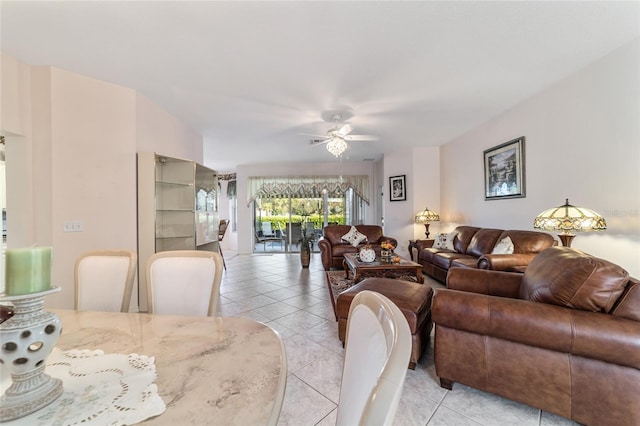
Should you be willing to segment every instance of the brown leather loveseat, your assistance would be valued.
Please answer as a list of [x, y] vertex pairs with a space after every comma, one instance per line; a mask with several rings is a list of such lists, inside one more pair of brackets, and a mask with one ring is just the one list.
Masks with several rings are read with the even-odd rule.
[[461, 268], [452, 268], [447, 279], [447, 289], [436, 290], [433, 300], [432, 317], [436, 325], [434, 354], [436, 373], [443, 387], [450, 389], [457, 382], [508, 398], [573, 420], [584, 425], [640, 426], [640, 281], [630, 277], [624, 269], [612, 263], [566, 247], [552, 247], [539, 254], [529, 265], [524, 274]]
[[[547, 233], [534, 231], [516, 230], [505, 230], [464, 226], [459, 226], [454, 230], [453, 249], [439, 248], [432, 247], [433, 240], [417, 241], [418, 252], [416, 261], [422, 265], [424, 274], [445, 283], [449, 267], [460, 267], [511, 271], [519, 269], [523, 270], [539, 252], [556, 244], [554, 237]], [[493, 248], [508, 236], [513, 244], [513, 254], [492, 254]]]
[[342, 240], [342, 237], [350, 231], [351, 225], [330, 225], [323, 228], [323, 237], [318, 242], [318, 246], [320, 250], [322, 262], [324, 269], [328, 271], [332, 268], [341, 268], [345, 253], [357, 253], [367, 243], [371, 245], [378, 255], [380, 254], [380, 244], [384, 241], [389, 241], [394, 247], [398, 246], [396, 238], [384, 236], [382, 227], [377, 225], [356, 225], [355, 228], [361, 233], [365, 235], [368, 239], [355, 247], [348, 242]]

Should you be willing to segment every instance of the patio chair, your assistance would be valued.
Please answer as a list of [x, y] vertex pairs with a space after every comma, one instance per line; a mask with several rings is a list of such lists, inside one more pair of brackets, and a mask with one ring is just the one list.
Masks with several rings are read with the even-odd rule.
[[272, 229], [271, 222], [264, 222], [261, 224], [262, 230], [262, 232], [265, 237], [273, 237], [274, 235], [274, 233]]

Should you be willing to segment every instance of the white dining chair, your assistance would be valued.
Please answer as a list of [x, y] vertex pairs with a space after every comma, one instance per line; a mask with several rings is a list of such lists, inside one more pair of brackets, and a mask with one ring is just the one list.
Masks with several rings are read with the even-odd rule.
[[345, 355], [336, 424], [340, 426], [349, 425], [391, 425], [399, 403], [412, 347], [410, 328], [405, 317], [396, 305], [386, 297], [378, 293], [366, 290], [357, 294], [352, 301], [348, 318], [345, 349]]
[[117, 312], [128, 312], [129, 310], [136, 269], [137, 256], [135, 252], [127, 250], [97, 250], [87, 252], [78, 257], [75, 263], [74, 274], [75, 291], [74, 308], [78, 310], [87, 310]]
[[146, 276], [149, 313], [162, 314], [203, 316], [214, 316], [218, 302], [220, 285], [222, 277], [223, 263], [221, 255], [217, 252], [189, 250], [157, 252], [149, 258], [146, 267]]

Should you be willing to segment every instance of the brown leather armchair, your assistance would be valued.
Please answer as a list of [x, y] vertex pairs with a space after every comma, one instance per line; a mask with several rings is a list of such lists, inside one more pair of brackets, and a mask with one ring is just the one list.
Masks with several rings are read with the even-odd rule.
[[442, 386], [451, 390], [455, 381], [492, 393], [589, 425], [640, 425], [640, 282], [617, 265], [567, 247], [552, 247], [542, 252], [532, 260], [524, 274], [453, 267], [449, 272], [446, 289], [436, 290], [432, 307], [432, 316], [435, 323], [435, 367]]
[[342, 236], [348, 233], [351, 228], [351, 225], [330, 225], [323, 228], [323, 237], [318, 242], [318, 246], [320, 250], [322, 262], [324, 269], [328, 271], [332, 268], [341, 268], [345, 253], [356, 253], [366, 244], [370, 244], [379, 256], [381, 250], [380, 245], [383, 241], [388, 241], [395, 247], [399, 246], [395, 238], [384, 236], [382, 227], [377, 225], [355, 225], [356, 229], [367, 237], [366, 241], [355, 247], [349, 243], [342, 240]]

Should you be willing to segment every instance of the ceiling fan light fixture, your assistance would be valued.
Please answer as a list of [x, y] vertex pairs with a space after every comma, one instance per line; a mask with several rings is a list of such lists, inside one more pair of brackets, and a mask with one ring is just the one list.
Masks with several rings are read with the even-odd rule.
[[326, 145], [327, 150], [336, 157], [340, 157], [344, 153], [348, 147], [347, 143], [343, 139], [339, 138], [332, 138]]

